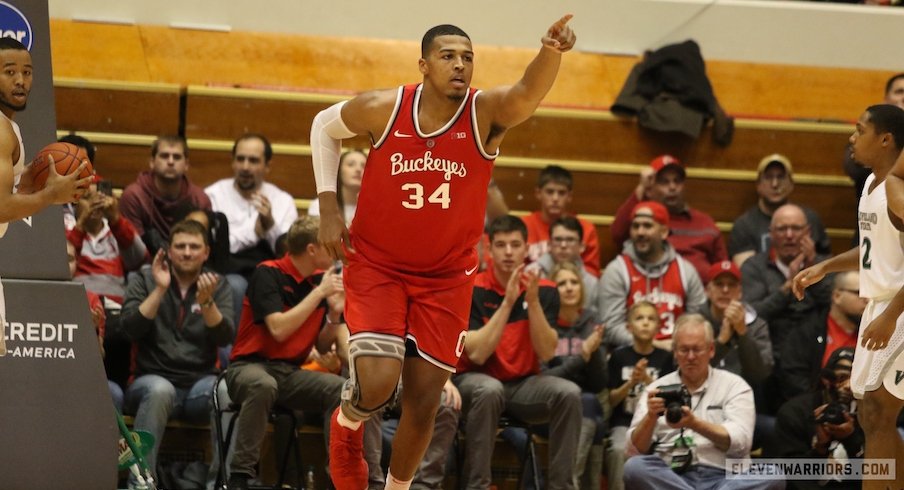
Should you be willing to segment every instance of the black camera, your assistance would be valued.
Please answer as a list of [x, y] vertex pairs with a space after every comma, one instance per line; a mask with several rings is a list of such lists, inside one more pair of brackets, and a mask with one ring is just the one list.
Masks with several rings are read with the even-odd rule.
[[686, 387], [682, 384], [674, 384], [661, 386], [656, 396], [664, 400], [666, 408], [666, 420], [673, 424], [679, 422], [683, 415], [682, 406], [686, 406], [690, 407], [692, 403], [692, 399], [690, 394]]
[[113, 184], [111, 181], [101, 180], [97, 182], [97, 192], [109, 196], [113, 196]]
[[820, 415], [815, 421], [819, 423], [827, 423], [835, 425], [841, 424], [846, 421], [845, 415], [848, 411], [844, 404], [837, 401], [833, 401], [828, 404]]

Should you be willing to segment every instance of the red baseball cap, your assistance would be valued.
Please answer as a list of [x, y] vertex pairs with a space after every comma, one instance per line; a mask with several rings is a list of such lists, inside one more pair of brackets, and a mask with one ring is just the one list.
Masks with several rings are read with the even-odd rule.
[[658, 223], [667, 227], [670, 227], [670, 220], [668, 210], [661, 203], [654, 201], [642, 201], [635, 205], [631, 213], [631, 220], [633, 221], [636, 217], [641, 216], [649, 217]]
[[683, 164], [674, 156], [667, 154], [663, 154], [653, 159], [650, 163], [651, 167], [657, 174], [666, 168], [670, 168], [678, 170], [684, 177], [686, 174]]
[[708, 282], [713, 280], [721, 274], [730, 274], [738, 280], [741, 281], [741, 273], [737, 265], [733, 261], [725, 260], [712, 264], [707, 272]]

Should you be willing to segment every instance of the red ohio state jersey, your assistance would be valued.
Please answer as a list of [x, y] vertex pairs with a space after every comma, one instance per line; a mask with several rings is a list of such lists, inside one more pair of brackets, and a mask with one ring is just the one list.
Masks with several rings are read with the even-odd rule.
[[630, 309], [633, 304], [642, 301], [650, 302], [657, 307], [660, 315], [660, 329], [654, 338], [658, 339], [668, 339], [672, 337], [676, 319], [685, 312], [685, 304], [686, 294], [680, 266], [677, 258], [669, 263], [667, 270], [660, 277], [648, 277], [638, 270], [629, 256], [622, 253], [620, 257], [625, 263], [628, 276], [629, 289], [626, 302], [626, 309]]
[[417, 84], [400, 87], [392, 117], [382, 136], [372, 147], [367, 160], [355, 216], [350, 229], [352, 247], [371, 262], [397, 270], [419, 273], [440, 273], [458, 267], [476, 265], [475, 247], [482, 233], [488, 187], [496, 154], [490, 156], [483, 149], [476, 121], [476, 98], [480, 92], [471, 88], [455, 115], [445, 126], [430, 134], [424, 134], [419, 128], [417, 116], [422, 86]]

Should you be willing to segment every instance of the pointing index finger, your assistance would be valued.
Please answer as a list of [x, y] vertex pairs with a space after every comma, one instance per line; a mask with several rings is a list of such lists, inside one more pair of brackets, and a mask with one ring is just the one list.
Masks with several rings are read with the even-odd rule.
[[563, 27], [573, 18], [573, 14], [566, 14], [558, 20], [554, 25], [557, 27]]

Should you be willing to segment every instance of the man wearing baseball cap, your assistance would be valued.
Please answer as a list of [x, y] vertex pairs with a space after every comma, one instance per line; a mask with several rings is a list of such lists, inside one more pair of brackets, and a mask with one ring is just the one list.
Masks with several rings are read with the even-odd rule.
[[[736, 219], [733, 225], [728, 244], [729, 254], [739, 267], [746, 260], [756, 253], [767, 251], [770, 245], [769, 230], [771, 218], [776, 209], [789, 202], [789, 198], [794, 188], [792, 164], [786, 156], [777, 153], [762, 157], [757, 168], [757, 193], [759, 197], [757, 203]], [[801, 206], [810, 226], [810, 237], [818, 254], [829, 254], [831, 243], [824, 226], [818, 214], [810, 208]]]
[[754, 309], [742, 301], [741, 271], [732, 261], [725, 260], [714, 264], [709, 267], [705, 291], [707, 298], [706, 304], [701, 313], [713, 326], [717, 336], [715, 342], [715, 355], [712, 361], [713, 366], [730, 371], [743, 377], [751, 386], [756, 387], [771, 374], [773, 366], [772, 344], [770, 339], [768, 325], [765, 320], [759, 317]]
[[700, 278], [693, 265], [678, 254], [668, 240], [671, 217], [665, 206], [657, 201], [643, 201], [636, 204], [630, 214], [630, 240], [625, 243], [622, 253], [610, 262], [604, 270], [599, 286], [598, 309], [606, 326], [606, 343], [616, 346], [631, 345], [633, 341], [632, 335], [626, 330], [627, 311], [634, 303], [644, 300], [656, 305], [660, 313], [661, 325], [654, 341], [656, 347], [671, 350], [671, 337], [675, 320], [685, 312], [698, 313], [706, 299]]
[[[794, 397], [782, 406], [777, 415], [775, 431], [766, 449], [766, 456], [770, 458], [792, 458], [825, 459], [831, 462], [864, 457], [865, 435], [860, 425], [854, 408], [850, 382], [854, 351], [852, 347], [842, 347], [832, 353], [827, 364], [813, 384], [816, 388]], [[794, 488], [805, 489], [861, 489], [862, 482], [858, 480], [840, 480], [839, 475], [819, 475], [811, 481], [796, 480]], [[884, 488], [892, 488], [886, 486], [887, 482], [881, 482]]]
[[659, 202], [667, 208], [670, 219], [671, 236], [667, 239], [677, 253], [692, 263], [700, 276], [704, 276], [710, 265], [728, 258], [728, 253], [722, 236], [711, 216], [688, 205], [685, 200], [684, 188], [686, 172], [681, 162], [672, 155], [660, 155], [651, 161], [650, 166], [641, 171], [639, 184], [635, 190], [619, 208], [611, 226], [612, 238], [617, 250], [620, 250], [628, 238], [631, 225], [631, 211], [638, 202], [646, 200]]

